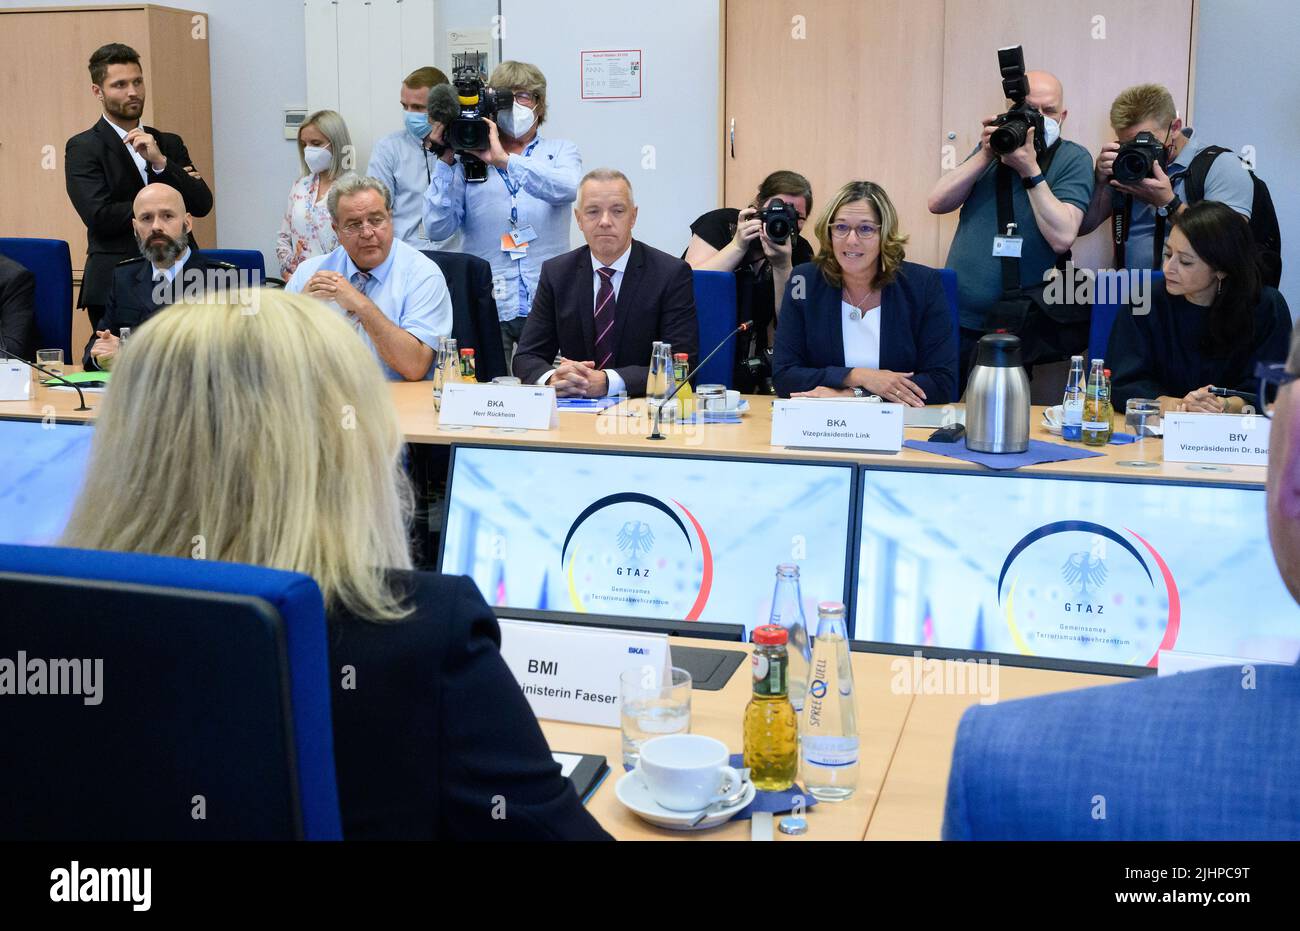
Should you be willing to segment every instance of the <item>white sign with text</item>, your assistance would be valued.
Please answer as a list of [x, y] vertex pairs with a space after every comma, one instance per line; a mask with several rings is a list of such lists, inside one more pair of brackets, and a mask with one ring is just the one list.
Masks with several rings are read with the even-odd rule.
[[19, 362], [7, 359], [0, 358], [0, 401], [23, 401], [30, 400], [32, 391], [30, 373], [28, 367]]
[[560, 624], [503, 619], [499, 621], [502, 636], [501, 653], [538, 719], [613, 727], [620, 726], [620, 676], [625, 670], [644, 669], [651, 684], [671, 682], [671, 656], [667, 635], [570, 626]]
[[899, 452], [903, 441], [905, 405], [870, 402], [858, 399], [809, 398], [773, 401], [771, 446], [823, 448], [883, 452]]
[[1163, 417], [1164, 447], [1164, 460], [1174, 462], [1189, 462], [1236, 465], [1267, 466], [1270, 432], [1270, 419], [1259, 415], [1180, 413], [1169, 413]]
[[522, 386], [451, 382], [442, 389], [439, 423], [457, 426], [484, 426], [539, 430], [547, 430], [558, 426], [558, 414], [554, 388], [549, 386]]

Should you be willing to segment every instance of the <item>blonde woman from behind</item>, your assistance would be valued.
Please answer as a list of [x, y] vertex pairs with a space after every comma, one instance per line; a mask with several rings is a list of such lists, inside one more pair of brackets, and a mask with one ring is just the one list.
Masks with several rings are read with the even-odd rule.
[[[399, 463], [403, 442], [387, 384], [373, 355], [341, 317], [306, 297], [267, 290], [249, 304], [225, 303], [167, 308], [149, 321], [120, 355], [96, 425], [92, 462], [64, 538], [82, 547], [189, 557], [201, 539], [205, 558], [304, 572], [316, 579], [324, 596], [329, 625], [336, 765], [345, 838], [607, 839], [555, 764], [535, 718], [499, 653], [499, 630], [491, 612], [470, 579], [413, 571], [407, 542], [411, 492]], [[493, 818], [493, 797], [508, 798], [510, 817]], [[353, 667], [346, 690], [340, 670]]]

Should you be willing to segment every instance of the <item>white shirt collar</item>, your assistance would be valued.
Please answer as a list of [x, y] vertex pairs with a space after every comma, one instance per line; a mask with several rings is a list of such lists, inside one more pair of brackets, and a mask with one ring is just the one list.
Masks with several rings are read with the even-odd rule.
[[102, 117], [103, 121], [113, 129], [120, 138], [124, 140], [128, 134], [128, 131], [122, 128], [104, 115]]
[[632, 245], [630, 242], [629, 246], [621, 256], [608, 266], [602, 265], [596, 257], [592, 253], [591, 258], [593, 273], [597, 272], [600, 268], [606, 267], [613, 268], [616, 273], [624, 273], [629, 262]]

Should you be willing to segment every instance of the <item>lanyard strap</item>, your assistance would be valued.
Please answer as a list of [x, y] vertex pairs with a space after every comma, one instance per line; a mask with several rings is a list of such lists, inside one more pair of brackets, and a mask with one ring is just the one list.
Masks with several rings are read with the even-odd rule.
[[[498, 167], [496, 169], [511, 197], [511, 210], [510, 221], [512, 228], [518, 226], [517, 193], [522, 189], [522, 185], [513, 182], [506, 171]], [[523, 157], [530, 157], [532, 152], [540, 142], [540, 138], [533, 141], [524, 151]]]

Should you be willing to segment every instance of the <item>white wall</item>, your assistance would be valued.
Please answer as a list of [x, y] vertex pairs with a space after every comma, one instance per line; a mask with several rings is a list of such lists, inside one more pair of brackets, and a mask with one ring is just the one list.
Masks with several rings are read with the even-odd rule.
[[[563, 3], [503, 0], [503, 58], [533, 62], [543, 71], [548, 81], [548, 118], [541, 134], [573, 141], [582, 153], [584, 168], [611, 167], [624, 171], [632, 181], [640, 214], [634, 235], [642, 241], [676, 255], [685, 250], [692, 220], [717, 206], [718, 176], [718, 5], [704, 0], [660, 0], [654, 3], [569, 0]], [[581, 100], [580, 50], [642, 48], [643, 98], [635, 101], [594, 102]], [[643, 167], [646, 146], [653, 147], [653, 167]]]
[[1194, 115], [1197, 138], [1240, 151], [1246, 146], [1254, 147], [1257, 175], [1268, 184], [1279, 218], [1283, 244], [1283, 277], [1281, 289], [1295, 317], [1300, 316], [1300, 175], [1300, 123], [1294, 114], [1294, 97], [1300, 86], [1300, 63], [1295, 54], [1300, 45], [1300, 29], [1295, 0], [1254, 0], [1246, 4], [1236, 0], [1201, 0]]
[[[276, 273], [274, 245], [291, 183], [300, 174], [295, 143], [282, 137], [283, 109], [306, 105], [302, 0], [186, 0], [182, 2], [157, 4], [207, 14], [212, 97], [214, 166], [197, 166], [213, 186], [217, 203], [218, 247], [262, 249], [270, 275]], [[103, 6], [92, 0], [0, 0], [0, 7], [13, 8], [48, 6]], [[149, 87], [146, 91], [154, 97], [165, 92], [165, 88]], [[20, 89], [9, 88], [10, 95], [21, 97]], [[116, 40], [113, 36], [104, 36], [105, 44]]]

